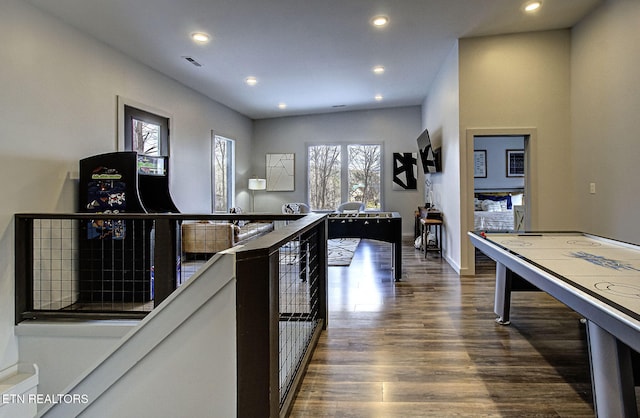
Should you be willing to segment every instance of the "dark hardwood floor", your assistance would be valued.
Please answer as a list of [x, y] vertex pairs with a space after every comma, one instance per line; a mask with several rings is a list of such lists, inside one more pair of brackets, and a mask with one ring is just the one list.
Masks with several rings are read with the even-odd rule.
[[589, 417], [594, 416], [584, 327], [578, 315], [542, 292], [518, 292], [512, 297], [511, 326], [497, 325], [493, 312], [494, 266], [488, 258], [479, 264], [477, 276], [460, 278], [448, 264], [432, 253], [427, 260], [408, 240], [403, 248], [403, 280], [397, 283], [392, 280], [390, 244], [362, 240], [350, 267], [329, 267], [329, 303], [330, 317], [327, 330], [322, 335], [291, 412], [291, 417], [444, 417], [458, 416], [541, 417]]

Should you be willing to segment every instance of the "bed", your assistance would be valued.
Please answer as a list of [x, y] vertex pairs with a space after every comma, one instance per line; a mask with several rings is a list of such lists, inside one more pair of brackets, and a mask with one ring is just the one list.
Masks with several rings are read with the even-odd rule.
[[474, 224], [474, 230], [489, 231], [507, 231], [514, 230], [514, 206], [519, 206], [524, 204], [524, 195], [521, 189], [510, 191], [476, 191], [475, 195]]

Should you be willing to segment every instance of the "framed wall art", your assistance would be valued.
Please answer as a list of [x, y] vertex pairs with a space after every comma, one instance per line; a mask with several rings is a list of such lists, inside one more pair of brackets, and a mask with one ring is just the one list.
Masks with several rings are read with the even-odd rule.
[[487, 157], [487, 153], [486, 150], [474, 150], [474, 178], [487, 178], [487, 165], [486, 161]]
[[407, 152], [401, 153], [393, 152], [393, 169], [392, 190], [417, 190], [417, 153]]
[[295, 187], [295, 153], [271, 153], [266, 155], [266, 175], [267, 191], [294, 191]]
[[524, 150], [506, 150], [506, 177], [524, 177], [525, 171]]

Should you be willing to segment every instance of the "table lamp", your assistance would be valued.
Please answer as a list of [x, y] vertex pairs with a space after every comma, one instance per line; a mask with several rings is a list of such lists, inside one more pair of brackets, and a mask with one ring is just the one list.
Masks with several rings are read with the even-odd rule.
[[258, 190], [266, 190], [266, 179], [256, 178], [250, 178], [248, 182], [248, 189], [251, 190], [252, 196], [252, 212], [256, 211], [255, 210], [255, 206], [254, 204], [255, 198], [255, 191]]

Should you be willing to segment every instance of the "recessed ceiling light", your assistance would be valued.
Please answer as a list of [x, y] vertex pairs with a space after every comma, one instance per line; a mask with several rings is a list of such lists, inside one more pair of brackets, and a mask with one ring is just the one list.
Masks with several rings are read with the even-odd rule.
[[205, 43], [209, 42], [210, 38], [211, 37], [207, 34], [202, 32], [196, 32], [191, 35], [192, 40], [198, 43]]
[[257, 84], [257, 80], [256, 77], [250, 76], [245, 79], [245, 83], [250, 86], [253, 86]]
[[383, 96], [380, 94], [378, 94], [374, 97], [376, 101], [381, 101], [383, 100]]
[[524, 9], [527, 12], [533, 12], [537, 10], [542, 6], [542, 2], [540, 1], [533, 1], [526, 4], [526, 5]]
[[386, 71], [385, 70], [384, 66], [378, 65], [380, 66], [377, 66], [373, 67], [372, 71], [376, 74], [382, 74]]
[[376, 27], [382, 27], [386, 26], [389, 22], [389, 18], [386, 16], [375, 16], [371, 21], [372, 24]]
[[279, 109], [286, 109], [287, 106], [286, 103], [279, 103], [278, 106]]

